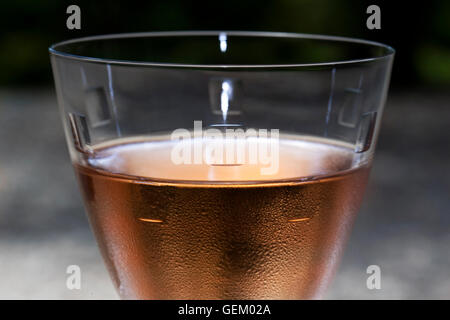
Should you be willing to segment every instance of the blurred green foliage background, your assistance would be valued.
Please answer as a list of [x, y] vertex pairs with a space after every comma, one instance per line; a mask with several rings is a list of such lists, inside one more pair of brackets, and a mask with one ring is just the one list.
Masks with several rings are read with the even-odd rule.
[[[259, 30], [327, 34], [362, 38], [384, 42], [394, 47], [397, 52], [393, 70], [392, 85], [396, 87], [426, 86], [447, 88], [450, 84], [450, 1], [429, 0], [423, 3], [392, 1], [325, 0], [273, 0], [267, 1], [243, 0], [211, 1], [203, 3], [196, 1], [177, 0], [136, 2], [128, 1], [109, 1], [15, 0], [0, 3], [0, 86], [15, 86], [51, 84], [52, 79], [47, 49], [50, 44], [66, 39], [89, 35], [124, 32], [173, 30]], [[67, 30], [66, 25], [66, 8], [73, 3], [81, 7], [81, 30]], [[378, 4], [381, 9], [381, 30], [367, 30], [366, 25], [367, 14], [365, 9], [371, 4]]]

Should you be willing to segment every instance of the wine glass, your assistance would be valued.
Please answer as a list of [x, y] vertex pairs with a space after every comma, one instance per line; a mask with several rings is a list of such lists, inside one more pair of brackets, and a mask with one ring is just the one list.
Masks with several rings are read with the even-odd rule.
[[69, 151], [91, 225], [107, 267], [120, 296], [129, 299], [309, 299], [321, 297], [335, 270], [362, 199], [371, 166], [388, 88], [394, 50], [383, 44], [356, 39], [317, 35], [261, 32], [165, 32], [121, 34], [82, 38], [51, 45], [50, 52], [57, 94]]

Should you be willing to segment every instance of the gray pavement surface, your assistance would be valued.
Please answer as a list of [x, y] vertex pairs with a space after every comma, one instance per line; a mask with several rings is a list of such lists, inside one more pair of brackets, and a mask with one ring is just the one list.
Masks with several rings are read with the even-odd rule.
[[[450, 299], [450, 93], [411, 91], [402, 93], [392, 92], [389, 97], [369, 188], [337, 274], [325, 298], [334, 299]], [[69, 160], [55, 98], [50, 88], [26, 90], [0, 90], [0, 299], [114, 299], [118, 298], [103, 264], [85, 215]], [[66, 286], [66, 267], [72, 264], [80, 265], [82, 272], [81, 290], [68, 290]], [[377, 264], [381, 269], [381, 290], [369, 290], [366, 286], [366, 267]]]

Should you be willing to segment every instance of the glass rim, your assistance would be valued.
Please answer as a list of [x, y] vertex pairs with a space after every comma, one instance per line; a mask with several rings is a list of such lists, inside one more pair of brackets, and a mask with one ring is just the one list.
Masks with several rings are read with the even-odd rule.
[[[341, 65], [350, 65], [384, 60], [394, 56], [395, 50], [390, 46], [379, 42], [357, 38], [316, 34], [262, 31], [159, 31], [157, 32], [147, 32], [119, 33], [89, 36], [76, 38], [55, 43], [51, 45], [48, 49], [51, 55], [77, 61], [89, 62], [113, 65], [177, 68], [232, 69], [286, 68], [307, 67], [321, 67]], [[334, 60], [323, 62], [301, 63], [261, 64], [193, 64], [181, 63], [123, 60], [119, 59], [101, 58], [85, 55], [79, 55], [58, 49], [63, 46], [71, 44], [80, 44], [93, 41], [102, 40], [115, 40], [127, 38], [149, 38], [190, 37], [213, 36], [219, 37], [224, 34], [232, 36], [277, 38], [331, 41], [343, 43], [360, 44], [385, 50], [382, 55], [374, 56], [368, 56], [367, 58]]]

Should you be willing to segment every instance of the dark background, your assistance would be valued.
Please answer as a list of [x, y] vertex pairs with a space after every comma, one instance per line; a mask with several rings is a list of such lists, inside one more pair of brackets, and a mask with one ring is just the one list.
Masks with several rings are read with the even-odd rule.
[[[47, 49], [50, 44], [63, 40], [88, 35], [123, 32], [181, 30], [245, 30], [313, 33], [365, 38], [389, 44], [396, 49], [391, 85], [366, 200], [360, 212], [340, 268], [326, 298], [349, 299], [450, 299], [450, 136], [450, 1], [429, 0], [425, 2], [306, 0], [200, 2], [188, 1], [148, 1], [144, 3], [128, 1], [22, 1], [2, 1], [0, 10], [0, 298], [84, 298], [116, 298], [87, 222], [70, 164], [57, 107]], [[66, 267], [71, 264], [80, 265], [82, 272], [82, 290], [69, 291], [66, 287]], [[366, 286], [366, 267], [373, 264], [379, 265], [382, 273], [382, 290], [368, 290]], [[81, 7], [81, 30], [67, 30], [66, 25], [66, 7], [75, 3]], [[366, 25], [366, 7], [375, 3], [381, 7], [381, 30], [367, 30]]]
[[[444, 87], [450, 85], [450, 1], [430, 0], [421, 3], [392, 1], [280, 0], [265, 1], [247, 0], [210, 1], [206, 2], [177, 0], [136, 2], [130, 1], [63, 1], [57, 0], [27, 1], [26, 0], [2, 2], [0, 15], [0, 86], [47, 84], [51, 82], [51, 74], [46, 49], [50, 44], [66, 39], [87, 35], [128, 32], [182, 30], [244, 30], [313, 33], [356, 37], [379, 41], [390, 45], [397, 50], [392, 81], [393, 88], [415, 86]], [[80, 30], [67, 30], [66, 25], [66, 7], [71, 4], [77, 4], [81, 9], [82, 25]], [[381, 9], [382, 30], [370, 30], [366, 28], [366, 8], [371, 4], [377, 4]]]

